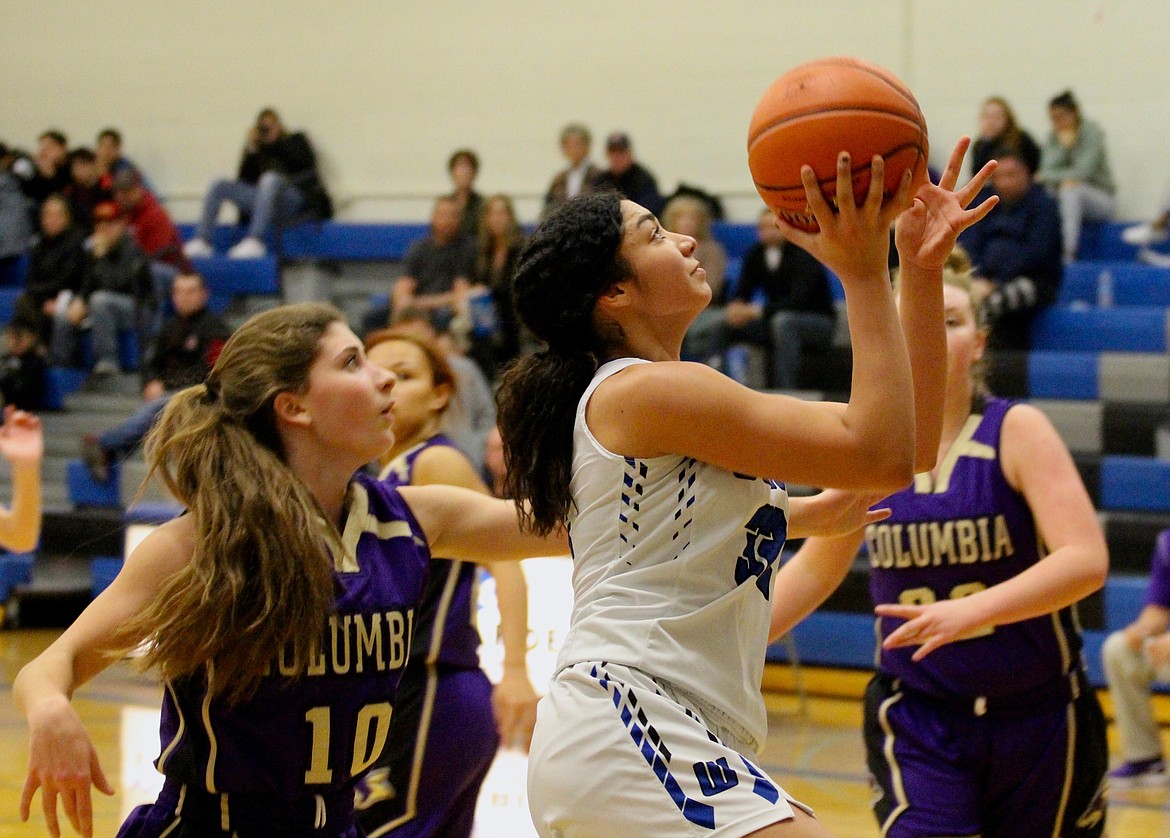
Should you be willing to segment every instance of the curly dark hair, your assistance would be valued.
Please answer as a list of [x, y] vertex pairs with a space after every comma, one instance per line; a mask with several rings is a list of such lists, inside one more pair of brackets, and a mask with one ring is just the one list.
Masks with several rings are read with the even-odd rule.
[[533, 232], [522, 252], [511, 289], [516, 313], [531, 332], [548, 344], [545, 349], [517, 360], [505, 373], [497, 395], [498, 417], [507, 462], [506, 492], [521, 503], [524, 527], [544, 535], [566, 520], [571, 504], [570, 488], [573, 428], [577, 404], [601, 362], [606, 359], [617, 338], [595, 320], [594, 309], [601, 294], [633, 272], [620, 253], [623, 229], [619, 194], [607, 192], [581, 196], [563, 204]]

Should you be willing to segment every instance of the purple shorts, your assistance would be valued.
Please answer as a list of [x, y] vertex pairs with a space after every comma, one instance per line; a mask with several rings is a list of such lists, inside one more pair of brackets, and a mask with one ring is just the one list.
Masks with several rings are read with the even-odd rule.
[[424, 665], [411, 663], [404, 674], [398, 691], [388, 742], [381, 758], [357, 785], [356, 803], [358, 820], [370, 838], [423, 838], [427, 836], [465, 838], [471, 834], [479, 792], [500, 743], [491, 703], [492, 685], [481, 670], [438, 666], [430, 673]]
[[1094, 838], [1103, 834], [1105, 819], [1104, 776], [1108, 760], [1104, 717], [1094, 692], [1079, 677], [1076, 697], [1057, 691], [1050, 699], [988, 707], [973, 701], [962, 705], [903, 689], [896, 680], [880, 673], [871, 680], [866, 692], [864, 729], [876, 819], [886, 838], [945, 835], [1002, 838], [1059, 834], [1068, 838]]

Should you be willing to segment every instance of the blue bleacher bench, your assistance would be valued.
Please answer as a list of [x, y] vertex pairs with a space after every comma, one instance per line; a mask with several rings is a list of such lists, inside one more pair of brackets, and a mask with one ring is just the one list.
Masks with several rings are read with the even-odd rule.
[[1104, 309], [1088, 309], [1084, 310], [1056, 307], [1045, 309], [1038, 314], [1032, 324], [1032, 348], [1036, 350], [1086, 352], [1116, 351], [1127, 352], [1166, 352], [1167, 308], [1152, 306], [1129, 306]]
[[105, 483], [100, 483], [95, 480], [84, 462], [80, 459], [72, 459], [67, 463], [66, 480], [69, 500], [76, 507], [87, 506], [121, 509], [120, 482], [121, 463], [117, 461], [110, 464], [110, 479]]
[[1170, 269], [1145, 264], [1133, 261], [1076, 261], [1065, 266], [1063, 277], [1058, 299], [1058, 305], [1066, 306], [1075, 304], [1096, 306], [1098, 286], [1104, 273], [1108, 273], [1113, 285], [1113, 305], [1118, 306], [1170, 306]]
[[1138, 510], [1164, 512], [1170, 511], [1170, 461], [1159, 460], [1152, 457], [1111, 455], [1101, 458], [1101, 507], [1112, 510]]

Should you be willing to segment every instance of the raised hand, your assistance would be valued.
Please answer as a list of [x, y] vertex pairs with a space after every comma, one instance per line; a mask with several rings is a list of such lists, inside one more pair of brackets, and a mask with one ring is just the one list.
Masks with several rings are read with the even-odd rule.
[[967, 208], [984, 187], [997, 165], [991, 160], [960, 189], [955, 189], [966, 152], [970, 144], [970, 137], [962, 137], [955, 146], [938, 185], [927, 183], [920, 187], [914, 195], [912, 205], [896, 219], [895, 240], [901, 264], [917, 266], [925, 270], [940, 270], [954, 247], [959, 233], [984, 217], [999, 201], [998, 196], [990, 196], [976, 207]]
[[897, 216], [910, 205], [910, 170], [905, 172], [897, 193], [884, 202], [883, 189], [875, 187], [885, 182], [884, 161], [879, 155], [874, 157], [871, 164], [871, 186], [863, 203], [858, 207], [853, 193], [851, 160], [848, 153], [842, 152], [838, 158], [835, 208], [825, 198], [811, 166], [806, 165], [800, 170], [808, 204], [820, 228], [818, 233], [803, 232], [778, 218], [778, 225], [788, 239], [813, 255], [845, 282], [884, 277], [888, 260], [889, 226]]
[[4, 423], [0, 428], [0, 455], [13, 464], [37, 464], [43, 459], [43, 432], [40, 420], [36, 416], [9, 405], [4, 409]]

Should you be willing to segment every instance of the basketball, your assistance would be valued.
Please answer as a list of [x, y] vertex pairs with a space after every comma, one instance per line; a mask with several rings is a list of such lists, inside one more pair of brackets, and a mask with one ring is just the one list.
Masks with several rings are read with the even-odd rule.
[[927, 123], [911, 91], [891, 71], [852, 57], [828, 57], [808, 62], [783, 74], [764, 92], [751, 118], [748, 136], [748, 159], [753, 181], [764, 202], [789, 224], [814, 233], [819, 227], [808, 206], [800, 174], [802, 165], [810, 164], [830, 205], [836, 204], [836, 159], [843, 150], [851, 155], [853, 192], [859, 206], [870, 189], [871, 161], [875, 154], [885, 158], [884, 196], [889, 199], [897, 190], [904, 170], [911, 169], [914, 190], [926, 181], [928, 153]]

